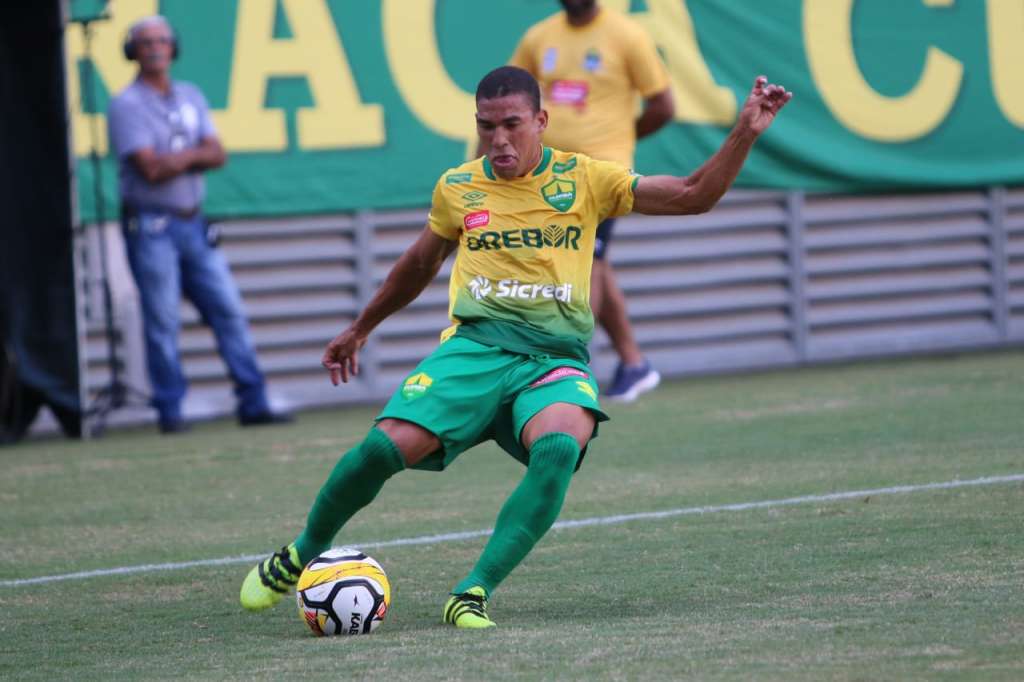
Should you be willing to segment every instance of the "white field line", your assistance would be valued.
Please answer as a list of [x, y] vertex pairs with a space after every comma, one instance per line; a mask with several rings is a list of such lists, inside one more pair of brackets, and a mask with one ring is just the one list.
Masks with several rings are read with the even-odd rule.
[[[1024, 474], [1017, 474], [914, 485], [906, 485], [750, 502], [674, 509], [562, 521], [556, 522], [552, 529], [563, 529], [602, 525], [611, 525], [635, 521], [656, 520], [680, 516], [783, 507], [811, 503], [825, 503], [865, 497], [993, 485], [1024, 481]], [[201, 567], [253, 563], [266, 557], [266, 553], [240, 556], [157, 564], [147, 564], [0, 581], [0, 587], [19, 587], [54, 582], [161, 571], [170, 571]], [[493, 528], [472, 531], [458, 532], [362, 543], [356, 545], [361, 549], [413, 545], [429, 545], [490, 536]]]

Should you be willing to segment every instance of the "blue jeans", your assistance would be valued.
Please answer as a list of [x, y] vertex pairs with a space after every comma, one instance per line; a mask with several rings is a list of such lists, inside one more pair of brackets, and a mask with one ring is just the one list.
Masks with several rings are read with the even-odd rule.
[[181, 419], [181, 403], [187, 388], [187, 381], [182, 369], [178, 344], [180, 328], [179, 304], [182, 293], [191, 301], [216, 337], [218, 348], [234, 383], [239, 418], [269, 412], [264, 379], [258, 364], [239, 293], [222, 252], [206, 243], [205, 222], [201, 214], [185, 219], [168, 213], [141, 211], [122, 220], [128, 260], [141, 297], [148, 369], [153, 391], [152, 405], [157, 409], [161, 422], [173, 422]]
[[613, 218], [608, 218], [600, 223], [597, 228], [595, 243], [594, 260], [605, 260], [613, 233], [613, 228], [617, 219]]

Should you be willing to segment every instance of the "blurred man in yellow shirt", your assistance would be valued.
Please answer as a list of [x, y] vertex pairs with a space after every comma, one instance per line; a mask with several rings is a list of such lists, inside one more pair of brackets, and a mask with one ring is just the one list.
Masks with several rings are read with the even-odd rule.
[[[596, 0], [560, 0], [564, 10], [532, 26], [518, 44], [509, 64], [528, 70], [539, 82], [550, 121], [543, 142], [557, 149], [579, 152], [599, 160], [612, 161], [632, 169], [636, 140], [657, 131], [670, 120], [675, 112], [667, 73], [648, 34], [635, 21], [620, 13], [598, 5]], [[627, 402], [658, 385], [661, 376], [641, 354], [627, 315], [625, 299], [606, 257], [615, 219], [608, 219], [598, 227], [591, 284], [591, 306], [594, 316], [607, 333], [620, 359], [611, 387], [603, 394], [608, 398]], [[641, 116], [636, 118], [638, 98], [644, 100]]]

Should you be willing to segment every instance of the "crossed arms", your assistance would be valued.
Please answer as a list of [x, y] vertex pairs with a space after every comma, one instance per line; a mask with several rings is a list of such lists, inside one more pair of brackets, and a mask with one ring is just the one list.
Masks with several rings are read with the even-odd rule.
[[159, 153], [150, 147], [139, 149], [128, 157], [147, 182], [155, 184], [171, 179], [186, 172], [218, 168], [225, 164], [226, 154], [217, 137], [204, 137], [198, 146], [181, 150], [176, 152]]

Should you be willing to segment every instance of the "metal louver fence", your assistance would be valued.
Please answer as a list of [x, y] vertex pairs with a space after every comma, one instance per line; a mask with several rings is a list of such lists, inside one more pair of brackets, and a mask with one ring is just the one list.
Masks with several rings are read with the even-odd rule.
[[[710, 214], [686, 218], [631, 216], [620, 221], [610, 253], [642, 347], [665, 376], [770, 367], [899, 354], [1004, 346], [1024, 342], [1024, 188], [993, 188], [983, 191], [890, 196], [826, 196], [789, 192], [733, 192]], [[435, 344], [446, 323], [448, 265], [417, 301], [379, 327], [362, 355], [362, 375], [343, 388], [332, 388], [318, 362], [325, 343], [353, 319], [424, 224], [426, 210], [228, 222], [223, 225], [225, 251], [245, 299], [259, 354], [274, 400], [287, 407], [381, 401]], [[192, 418], [230, 414], [234, 408], [230, 385], [211, 336], [189, 304], [183, 304], [182, 354], [191, 386], [185, 409]], [[123, 330], [120, 354], [132, 385], [145, 386], [137, 303], [128, 295], [118, 298], [118, 326]], [[100, 321], [91, 318], [87, 346], [87, 383], [93, 390], [106, 382], [107, 366]], [[600, 379], [610, 376], [615, 357], [600, 331], [593, 342], [594, 369]], [[149, 419], [150, 411], [136, 408], [113, 416], [114, 424]], [[115, 271], [119, 290], [131, 292], [130, 280], [124, 267]]]

